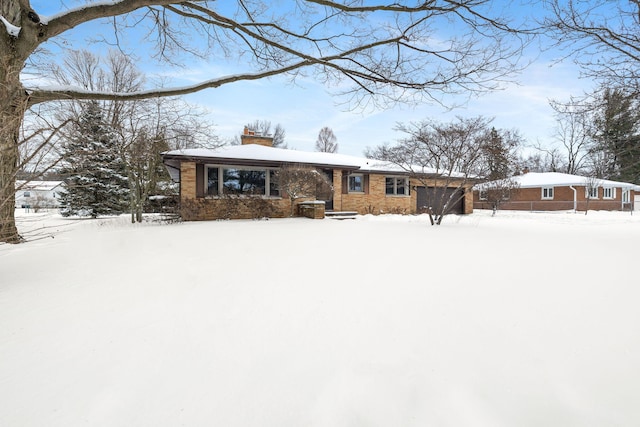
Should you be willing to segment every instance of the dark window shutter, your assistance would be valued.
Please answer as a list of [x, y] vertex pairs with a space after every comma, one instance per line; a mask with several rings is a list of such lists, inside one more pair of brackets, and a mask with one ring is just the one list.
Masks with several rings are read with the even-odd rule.
[[342, 180], [341, 178], [342, 184], [342, 194], [347, 194], [348, 192], [348, 174], [343, 171], [342, 172]]
[[204, 197], [204, 165], [202, 164], [196, 164], [196, 197]]

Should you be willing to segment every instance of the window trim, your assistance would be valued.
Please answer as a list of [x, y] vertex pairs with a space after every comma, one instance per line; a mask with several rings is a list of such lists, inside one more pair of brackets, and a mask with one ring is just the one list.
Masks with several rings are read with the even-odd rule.
[[[385, 175], [384, 180], [385, 178], [385, 197], [410, 197], [410, 181], [408, 177], [399, 175]], [[405, 193], [403, 194], [398, 194], [398, 179], [402, 179], [404, 183]], [[387, 193], [387, 179], [393, 179], [393, 193]]]
[[[272, 198], [281, 198], [281, 194], [275, 195], [271, 195], [271, 178], [272, 172], [277, 171], [277, 168], [242, 166], [230, 164], [204, 164], [204, 172], [203, 174], [205, 198], [221, 198], [229, 193], [224, 193], [224, 170], [229, 169], [265, 172], [265, 190], [264, 194], [259, 194], [256, 196]], [[218, 169], [218, 185], [217, 194], [215, 195], [208, 194], [209, 187], [208, 185], [209, 169]], [[244, 194], [240, 194], [239, 197], [248, 197]], [[278, 187], [276, 190], [280, 193], [282, 192]]]
[[[553, 200], [555, 195], [555, 191], [553, 186], [549, 186], [545, 187], [541, 187], [541, 200]], [[545, 189], [547, 193], [547, 196], [545, 196]], [[550, 197], [549, 195], [550, 192]]]
[[631, 190], [627, 189], [623, 189], [625, 190], [622, 190], [622, 195], [621, 199], [622, 203], [630, 203], [631, 199]]
[[[612, 200], [616, 198], [616, 188], [614, 187], [603, 187], [603, 199]], [[608, 192], [612, 193], [608, 196], [607, 197], [607, 192]]]
[[[599, 186], [592, 187], [588, 186], [587, 186], [585, 188], [585, 199], [594, 200], [595, 200], [599, 199], [598, 195], [599, 191], [598, 193]], [[595, 196], [592, 196], [591, 197], [590, 192], [592, 192], [595, 191]]]

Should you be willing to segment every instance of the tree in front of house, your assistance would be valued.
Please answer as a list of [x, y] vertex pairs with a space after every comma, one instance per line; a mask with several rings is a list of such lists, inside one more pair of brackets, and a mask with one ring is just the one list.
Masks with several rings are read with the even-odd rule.
[[122, 213], [126, 208], [128, 197], [128, 184], [124, 164], [117, 154], [116, 141], [114, 134], [104, 122], [101, 109], [97, 101], [89, 101], [85, 105], [78, 121], [74, 126], [75, 130], [73, 137], [63, 146], [63, 165], [61, 172], [65, 177], [65, 190], [61, 195], [61, 215], [66, 216], [89, 216], [95, 218], [100, 215], [117, 215]]
[[303, 165], [285, 165], [278, 170], [275, 175], [275, 181], [279, 189], [286, 194], [291, 203], [290, 216], [293, 216], [295, 212], [295, 202], [301, 199], [323, 197], [328, 193], [332, 192], [332, 183], [326, 174], [312, 167]]
[[337, 138], [331, 128], [324, 126], [319, 132], [315, 145], [316, 151], [321, 152], [336, 153], [338, 149]]
[[432, 225], [440, 225], [444, 217], [452, 211], [453, 207], [461, 201], [470, 187], [480, 178], [477, 174], [481, 166], [490, 134], [489, 124], [491, 120], [483, 117], [467, 118], [457, 117], [453, 122], [445, 123], [429, 120], [398, 125], [396, 129], [408, 135], [394, 146], [383, 146], [367, 151], [366, 156], [394, 163], [406, 171], [426, 189], [426, 206], [420, 207], [428, 213]]

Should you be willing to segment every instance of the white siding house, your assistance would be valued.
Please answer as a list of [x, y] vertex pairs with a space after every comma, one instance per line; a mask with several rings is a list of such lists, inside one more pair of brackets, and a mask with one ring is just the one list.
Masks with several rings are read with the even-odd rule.
[[16, 181], [16, 187], [15, 200], [16, 208], [58, 208], [60, 195], [63, 190], [63, 181]]

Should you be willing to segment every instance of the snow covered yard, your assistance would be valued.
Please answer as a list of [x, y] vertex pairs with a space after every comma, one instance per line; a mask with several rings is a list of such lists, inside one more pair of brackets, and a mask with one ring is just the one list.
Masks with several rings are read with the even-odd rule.
[[638, 261], [640, 238], [640, 215], [625, 213], [553, 214], [479, 211], [468, 217], [447, 217], [441, 227], [430, 227], [426, 216], [364, 216], [345, 221], [297, 219], [130, 225], [127, 217], [92, 220], [67, 220], [48, 213], [21, 216], [21, 227], [40, 239], [24, 245], [0, 245], [0, 426], [323, 426], [553, 427], [640, 426], [640, 299]]

